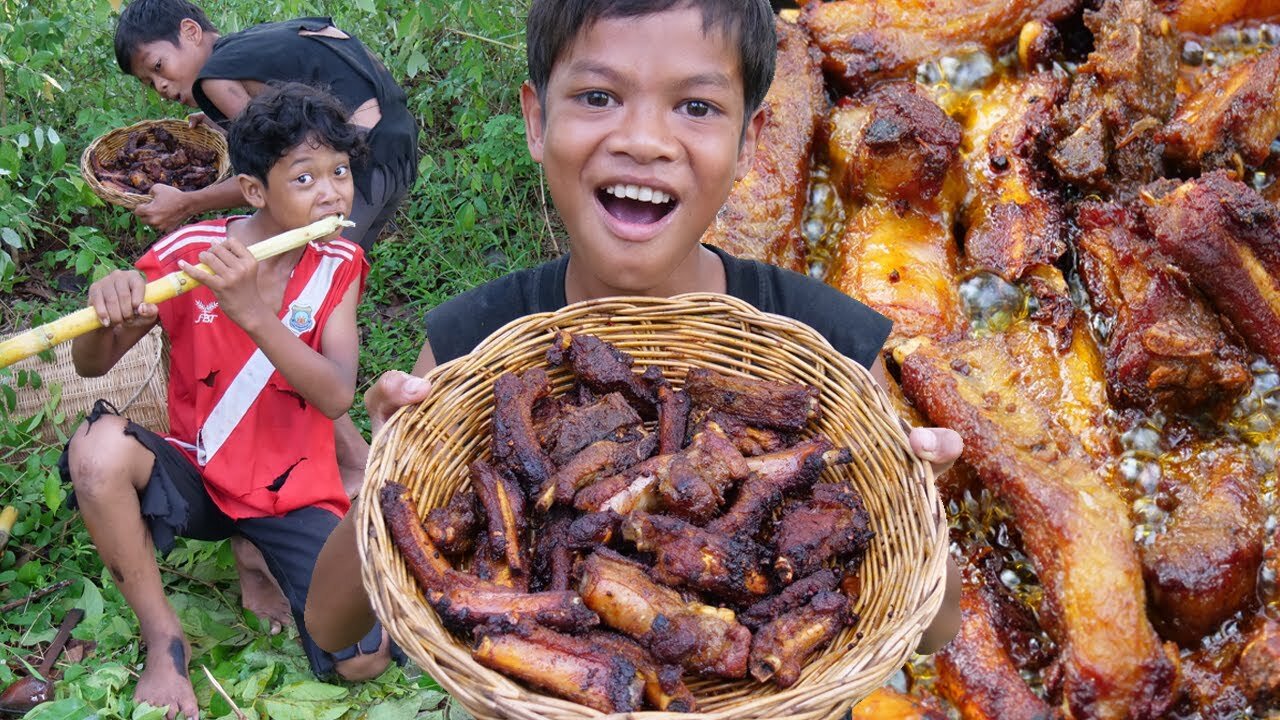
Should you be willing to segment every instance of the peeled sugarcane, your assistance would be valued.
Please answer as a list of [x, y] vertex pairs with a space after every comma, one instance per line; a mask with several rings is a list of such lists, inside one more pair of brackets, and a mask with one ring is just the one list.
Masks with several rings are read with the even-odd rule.
[[[101, 328], [102, 324], [93, 307], [86, 307], [49, 323], [22, 333], [0, 343], [0, 369], [73, 338]], [[281, 254], [300, 247], [311, 241], [327, 237], [344, 227], [353, 227], [353, 223], [340, 216], [330, 216], [303, 227], [288, 231], [253, 244], [248, 249], [258, 261]], [[143, 303], [157, 304], [193, 289], [200, 284], [184, 271], [176, 271], [145, 285]], [[199, 269], [210, 271], [208, 265], [200, 264]]]

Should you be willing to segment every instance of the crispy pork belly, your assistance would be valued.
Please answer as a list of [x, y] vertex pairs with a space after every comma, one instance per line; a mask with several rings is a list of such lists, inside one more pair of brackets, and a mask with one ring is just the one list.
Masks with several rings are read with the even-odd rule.
[[1244, 338], [1251, 348], [1275, 364], [1280, 364], [1280, 209], [1240, 182], [1233, 180], [1223, 171], [1216, 171], [1176, 187], [1157, 199], [1149, 198], [1151, 205], [1146, 208], [1146, 219], [1162, 251], [1175, 262]]
[[1226, 620], [1254, 601], [1258, 571], [1262, 561], [1264, 514], [1259, 499], [1261, 475], [1249, 448], [1231, 444], [1191, 442], [1163, 462], [1165, 491], [1179, 503], [1172, 509], [1167, 525], [1141, 553], [1156, 626], [1165, 635], [1185, 647], [1192, 647]]
[[1033, 264], [1052, 265], [1064, 252], [1066, 222], [1061, 191], [1045, 159], [1055, 110], [1066, 90], [1066, 81], [1050, 72], [1043, 72], [1024, 78], [1005, 77], [998, 86], [971, 102], [964, 118], [963, 155], [969, 189], [960, 218], [965, 227], [964, 252], [969, 267], [991, 270], [1010, 282], [1018, 280]]
[[824, 56], [823, 68], [831, 79], [847, 90], [861, 90], [884, 78], [909, 76], [921, 62], [945, 55], [983, 49], [993, 50], [1017, 37], [1024, 24], [1032, 20], [1058, 20], [1071, 14], [1081, 5], [1078, 0], [838, 0], [834, 2], [806, 2], [801, 14], [801, 23], [808, 28]]
[[620, 440], [602, 439], [583, 449], [558, 468], [536, 495], [536, 507], [542, 513], [555, 504], [569, 505], [580, 489], [601, 478], [619, 473], [649, 458], [658, 446], [658, 435], [647, 433], [642, 428], [637, 430], [634, 439]]
[[696, 700], [684, 682], [679, 666], [659, 665], [652, 655], [634, 640], [610, 631], [591, 631], [585, 636], [588, 641], [630, 662], [636, 667], [644, 682], [644, 698], [656, 710], [672, 712], [696, 712]]
[[558, 591], [568, 590], [570, 585], [570, 576], [575, 557], [568, 533], [575, 517], [569, 508], [557, 507], [542, 516], [540, 525], [537, 529], [531, 562], [530, 589], [537, 591], [545, 590]]
[[659, 454], [668, 454], [677, 452], [685, 446], [691, 407], [691, 400], [689, 394], [683, 390], [677, 390], [665, 383], [657, 388], [658, 408], [658, 428], [657, 433]]
[[1133, 194], [1138, 187], [1158, 177], [1162, 170], [1162, 149], [1156, 133], [1172, 114], [1175, 99], [1178, 52], [1178, 37], [1170, 21], [1148, 0], [1105, 0], [1100, 10], [1085, 12], [1085, 23], [1094, 35], [1094, 49], [1073, 78], [1068, 99], [1061, 107], [1055, 123], [1059, 139], [1050, 157], [1062, 178], [1082, 188], [1116, 193], [1124, 199]]
[[1223, 71], [1184, 101], [1162, 133], [1167, 156], [1192, 173], [1220, 168], [1242, 171], [1244, 167], [1256, 168], [1269, 157], [1271, 144], [1280, 133], [1280, 46], [1262, 55], [1247, 59]]
[[1169, 14], [1179, 31], [1187, 33], [1208, 34], [1224, 25], [1244, 20], [1263, 20], [1280, 18], [1280, 0], [1156, 0], [1163, 11]]
[[965, 443], [963, 457], [1008, 509], [1023, 538], [1025, 548], [1042, 582], [1045, 596], [1040, 618], [1063, 651], [1063, 700], [1073, 717], [1160, 719], [1172, 700], [1177, 671], [1147, 618], [1141, 567], [1132, 539], [1127, 507], [1106, 485], [1052, 421], [1045, 407], [1029, 401], [1017, 384], [1024, 358], [1009, 353], [995, 336], [940, 347], [924, 340], [897, 349], [905, 391], [933, 423], [959, 431]]
[[[482, 460], [475, 460], [469, 466], [472, 484], [487, 521], [487, 530], [481, 549], [485, 557], [495, 561], [510, 571], [502, 575], [506, 582], [501, 582], [523, 590], [528, 589], [529, 557], [524, 542], [528, 527], [525, 515], [525, 497], [517, 483], [488, 463]], [[483, 579], [497, 579], [481, 573]]]
[[814, 134], [827, 104], [822, 76], [805, 31], [791, 23], [777, 20], [778, 50], [774, 80], [765, 99], [766, 120], [759, 136], [753, 164], [748, 174], [736, 183], [728, 199], [703, 237], [703, 242], [718, 246], [737, 256], [759, 260], [800, 272], [806, 269], [807, 241], [802, 232], [801, 222], [808, 195], [808, 179]]
[[607, 644], [592, 640], [591, 636], [577, 637], [556, 632], [531, 623], [519, 623], [511, 627], [486, 627], [477, 631], [472, 655], [482, 665], [527, 682], [560, 697], [578, 702], [606, 713], [624, 713], [639, 710], [645, 682], [640, 670], [628, 656], [617, 652]]
[[810, 421], [820, 417], [817, 387], [798, 383], [788, 383], [731, 375], [704, 368], [691, 368], [687, 374], [684, 389], [689, 395], [695, 408], [715, 410], [738, 418], [748, 424], [793, 431], [805, 429]]
[[1246, 389], [1251, 379], [1244, 351], [1226, 337], [1217, 316], [1159, 252], [1141, 220], [1131, 209], [1115, 204], [1092, 201], [1081, 204], [1077, 210], [1079, 271], [1095, 311], [1112, 322], [1105, 353], [1109, 395], [1117, 405], [1171, 411], [1195, 411], [1228, 403]]
[[862, 98], [842, 100], [827, 122], [827, 136], [833, 183], [851, 206], [825, 281], [895, 321], [888, 345], [919, 335], [952, 340], [963, 335], [968, 324], [957, 288], [957, 248], [951, 231], [965, 187], [959, 159], [960, 129], [914, 82], [890, 82], [878, 86]]
[[658, 662], [679, 664], [689, 671], [704, 675], [732, 678], [745, 678], [751, 639], [751, 631], [738, 623], [733, 612], [684, 599], [676, 590], [654, 583], [643, 566], [606, 549], [600, 549], [588, 556], [583, 563], [579, 589], [585, 604], [599, 614], [605, 624], [637, 640], [650, 651]]

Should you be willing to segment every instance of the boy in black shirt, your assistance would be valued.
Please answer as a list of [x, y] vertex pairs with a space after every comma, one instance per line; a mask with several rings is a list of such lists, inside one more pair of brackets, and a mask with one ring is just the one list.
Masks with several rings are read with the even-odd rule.
[[[367, 158], [352, 164], [356, 193], [350, 219], [357, 224], [348, 237], [367, 251], [405, 196], [416, 175], [416, 123], [407, 108], [405, 93], [360, 41], [335, 27], [329, 18], [317, 17], [262, 24], [223, 37], [198, 6], [184, 0], [133, 0], [121, 11], [114, 38], [116, 58], [121, 69], [166, 98], [202, 110], [192, 122], [203, 120], [225, 130], [252, 97], [262, 92], [271, 81], [304, 83], [323, 88], [339, 99], [349, 115], [348, 121], [366, 130]], [[229, 180], [197, 191], [184, 192], [162, 184], [152, 188], [153, 199], [134, 210], [141, 220], [167, 232], [192, 215], [246, 205], [235, 181]]]
[[[807, 277], [732, 257], [698, 242], [735, 183], [750, 168], [764, 115], [759, 106], [771, 82], [776, 45], [773, 14], [765, 0], [533, 0], [527, 24], [530, 80], [520, 89], [529, 151], [544, 168], [551, 195], [569, 233], [570, 255], [540, 267], [507, 276], [441, 305], [427, 316], [428, 337], [411, 375], [394, 371], [383, 375], [364, 397], [376, 430], [397, 407], [425, 399], [431, 390], [420, 377], [437, 364], [469, 351], [480, 339], [512, 318], [578, 301], [617, 295], [667, 296], [696, 291], [732, 293], [767, 311], [782, 313], [815, 326], [843, 353], [883, 374], [878, 352], [889, 331], [889, 321], [854, 300]], [[337, 527], [317, 560], [314, 583], [331, 591], [310, 596], [305, 620], [321, 647], [346, 645], [372, 625], [374, 619], [361, 584], [351, 516]], [[960, 455], [961, 440], [952, 430], [915, 428], [910, 435], [912, 449], [941, 472]], [[958, 630], [958, 581], [953, 565], [944, 607], [922, 642], [921, 651], [933, 652]]]

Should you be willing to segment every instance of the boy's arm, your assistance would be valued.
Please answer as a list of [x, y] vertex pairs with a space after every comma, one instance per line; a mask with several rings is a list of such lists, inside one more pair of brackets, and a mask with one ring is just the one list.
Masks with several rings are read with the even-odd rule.
[[[322, 591], [308, 593], [304, 621], [309, 633], [320, 647], [332, 653], [358, 642], [372, 627], [376, 620], [362, 582], [360, 560], [357, 550], [354, 521], [356, 510], [354, 503], [352, 510], [342, 519], [326, 541], [315, 563], [311, 586]], [[424, 344], [412, 376], [398, 371], [385, 372], [364, 396], [375, 435], [394, 411], [400, 407], [425, 400], [431, 387], [419, 376], [429, 371], [435, 365], [429, 344]], [[362, 495], [353, 502], [358, 503], [369, 499]]]
[[85, 377], [98, 377], [109, 371], [129, 349], [133, 347], [156, 323], [159, 314], [156, 306], [142, 302], [146, 280], [141, 273], [131, 270], [116, 270], [89, 287], [88, 301], [103, 324], [102, 328], [75, 338], [72, 345], [72, 359], [78, 375]]
[[258, 290], [257, 261], [245, 246], [233, 239], [228, 239], [199, 254], [199, 259], [212, 269], [212, 275], [185, 261], [179, 261], [179, 266], [195, 279], [209, 287], [218, 299], [221, 309], [248, 334], [276, 368], [303, 398], [330, 418], [338, 418], [347, 412], [353, 400], [358, 359], [358, 341], [355, 325], [355, 309], [358, 301], [359, 283], [353, 281], [326, 324], [322, 338], [323, 355], [313, 350], [285, 327], [274, 312], [266, 306]]

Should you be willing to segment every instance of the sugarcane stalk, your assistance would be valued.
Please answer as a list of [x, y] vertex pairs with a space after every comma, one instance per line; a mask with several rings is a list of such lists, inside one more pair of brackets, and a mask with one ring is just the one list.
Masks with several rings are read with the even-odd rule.
[[[87, 307], [20, 334], [0, 343], [0, 368], [6, 367], [61, 343], [103, 327], [95, 308]], [[340, 216], [330, 216], [306, 226], [288, 231], [253, 244], [248, 248], [255, 258], [260, 261], [300, 247], [311, 241], [330, 236], [343, 227], [355, 226]], [[184, 271], [179, 270], [146, 284], [143, 302], [156, 305], [193, 289], [200, 284]], [[207, 272], [212, 272], [206, 264], [199, 264], [199, 268]]]

